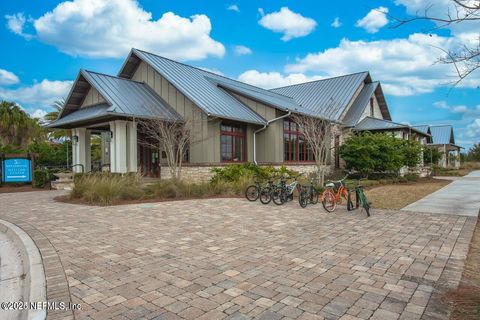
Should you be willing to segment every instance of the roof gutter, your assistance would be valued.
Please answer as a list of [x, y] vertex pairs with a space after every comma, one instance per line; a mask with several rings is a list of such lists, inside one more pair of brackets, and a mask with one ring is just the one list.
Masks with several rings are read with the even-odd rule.
[[256, 134], [266, 129], [270, 124], [274, 122], [290, 116], [293, 113], [290, 111], [288, 111], [288, 113], [279, 117], [269, 120], [267, 122], [263, 127], [253, 132], [253, 161], [256, 166], [258, 164], [256, 158]]

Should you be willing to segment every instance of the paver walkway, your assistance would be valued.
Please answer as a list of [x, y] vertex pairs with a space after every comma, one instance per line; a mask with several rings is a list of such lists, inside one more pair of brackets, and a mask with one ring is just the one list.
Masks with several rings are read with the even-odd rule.
[[480, 170], [474, 171], [467, 175], [456, 179], [452, 182], [441, 189], [403, 208], [402, 210], [422, 212], [426, 212], [447, 214], [471, 216], [477, 217], [480, 210]]
[[[221, 199], [182, 201], [112, 207], [93, 207], [64, 204], [51, 201], [58, 192], [33, 192], [0, 195], [0, 217], [23, 226], [31, 233], [42, 235], [48, 240], [36, 240], [42, 255], [57, 268], [52, 286], [61, 286], [63, 270], [67, 277], [72, 301], [82, 305], [82, 309], [75, 312], [76, 319], [338, 319], [446, 319], [448, 309], [438, 298], [444, 290], [457, 287], [476, 220], [472, 217], [373, 210], [370, 218], [359, 212], [349, 213], [343, 210], [328, 215], [319, 205], [301, 209], [296, 202], [280, 207], [273, 205], [266, 206], [241, 199]], [[53, 246], [55, 250], [45, 251], [44, 246]], [[51, 268], [46, 266], [47, 278]], [[47, 296], [50, 286], [47, 280]]]

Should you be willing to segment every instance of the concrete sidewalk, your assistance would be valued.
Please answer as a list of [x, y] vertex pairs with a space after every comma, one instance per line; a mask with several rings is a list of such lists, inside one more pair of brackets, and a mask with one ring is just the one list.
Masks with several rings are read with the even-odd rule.
[[478, 216], [480, 208], [480, 171], [474, 171], [466, 176], [457, 179], [443, 188], [405, 207], [400, 210], [423, 212], [468, 216]]

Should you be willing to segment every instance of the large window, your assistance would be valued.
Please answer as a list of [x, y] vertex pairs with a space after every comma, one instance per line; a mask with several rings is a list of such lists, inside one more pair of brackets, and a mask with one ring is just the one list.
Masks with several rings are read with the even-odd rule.
[[298, 125], [294, 122], [290, 120], [284, 120], [284, 161], [297, 162], [310, 162], [314, 161], [313, 153], [311, 149], [309, 144], [305, 140], [304, 136], [299, 130]]
[[244, 127], [237, 125], [225, 124], [221, 124], [221, 162], [244, 162], [246, 159], [246, 144], [245, 131]]

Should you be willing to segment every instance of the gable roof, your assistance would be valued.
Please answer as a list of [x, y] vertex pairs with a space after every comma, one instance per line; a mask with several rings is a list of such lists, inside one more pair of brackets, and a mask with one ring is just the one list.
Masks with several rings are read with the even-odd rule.
[[414, 128], [423, 132], [431, 134], [430, 130], [430, 126], [428, 125], [416, 125], [411, 127]]
[[331, 78], [304, 83], [272, 89], [270, 91], [291, 97], [300, 105], [318, 115], [336, 120], [340, 120], [341, 116], [353, 98], [359, 87], [364, 82], [371, 82], [369, 72], [362, 72]]
[[[256, 124], [264, 124], [268, 121], [235, 98], [226, 91], [219, 87], [218, 82], [230, 84], [235, 81], [201, 69], [184, 64], [150, 53], [136, 49], [132, 49], [129, 56], [119, 72], [119, 76], [129, 78], [131, 77], [141, 61], [143, 61], [152, 67], [165, 78], [174, 86], [206, 113], [210, 116], [214, 116]], [[251, 85], [251, 90], [255, 91]]]
[[427, 133], [423, 132], [408, 125], [403, 124], [383, 119], [376, 118], [368, 116], [363, 119], [353, 128], [357, 131], [380, 131], [387, 130], [402, 129], [406, 129], [411, 130], [423, 136], [431, 136]]
[[[53, 122], [50, 126], [55, 126], [67, 121], [62, 119], [67, 117], [71, 120], [94, 116], [100, 116], [99, 112], [106, 114], [121, 116], [150, 117], [155, 117], [168, 120], [177, 120], [181, 119], [178, 113], [170, 106], [147, 85], [143, 83], [104, 74], [83, 70], [81, 70], [72, 88], [66, 101], [65, 106], [57, 121]], [[102, 107], [85, 110], [81, 106], [86, 95], [91, 87], [95, 88], [107, 103], [102, 103]]]
[[430, 126], [430, 129], [432, 137], [432, 144], [455, 144], [454, 136], [453, 131], [453, 127], [450, 125], [440, 125], [436, 126]]
[[[373, 82], [365, 84], [358, 96], [352, 105], [347, 112], [343, 119], [344, 125], [348, 127], [352, 127], [356, 125], [359, 121], [366, 108], [370, 105], [370, 100], [375, 93], [375, 92], [380, 86], [380, 82]], [[391, 120], [390, 115], [388, 112], [388, 108], [386, 108], [388, 114], [384, 115], [387, 120]]]

